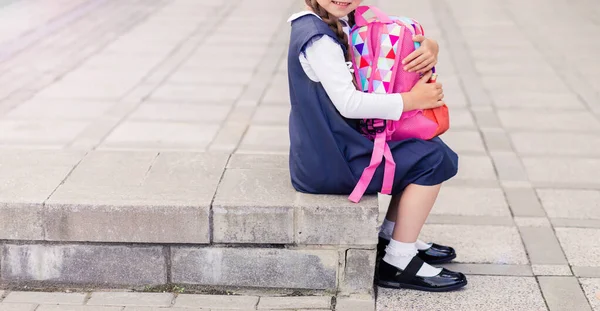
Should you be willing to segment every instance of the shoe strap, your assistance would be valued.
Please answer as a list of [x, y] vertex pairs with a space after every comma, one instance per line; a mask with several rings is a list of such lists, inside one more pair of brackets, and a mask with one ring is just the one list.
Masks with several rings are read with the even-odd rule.
[[414, 256], [405, 269], [400, 273], [399, 277], [399, 281], [404, 282], [408, 282], [412, 280], [417, 274], [418, 272], [425, 262], [420, 258], [418, 256]]

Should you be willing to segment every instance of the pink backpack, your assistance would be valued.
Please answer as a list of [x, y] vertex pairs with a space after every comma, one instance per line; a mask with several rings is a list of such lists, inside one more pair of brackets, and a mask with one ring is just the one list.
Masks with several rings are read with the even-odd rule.
[[[423, 35], [423, 28], [414, 20], [404, 17], [390, 17], [378, 9], [372, 6], [361, 6], [356, 9], [356, 25], [350, 30], [350, 47], [355, 74], [359, 90], [364, 92], [383, 93], [400, 93], [410, 91], [420, 78], [419, 73], [404, 71], [400, 61], [419, 47], [419, 43], [412, 40], [413, 35]], [[370, 164], [364, 171], [349, 199], [354, 202], [359, 202], [371, 181], [377, 168], [385, 157], [384, 177], [381, 193], [390, 194], [392, 189], [396, 165], [387, 141], [396, 141], [410, 138], [431, 139], [445, 132], [449, 126], [448, 109], [445, 105], [439, 108], [404, 112], [399, 120], [363, 119], [360, 123], [360, 129], [363, 135], [374, 141], [374, 148]], [[375, 14], [374, 18], [367, 20], [364, 15], [369, 11]], [[435, 73], [430, 82], [435, 81]]]

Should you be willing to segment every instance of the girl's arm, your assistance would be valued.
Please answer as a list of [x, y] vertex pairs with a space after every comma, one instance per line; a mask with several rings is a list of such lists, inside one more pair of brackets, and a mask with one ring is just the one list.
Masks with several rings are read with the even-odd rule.
[[321, 82], [326, 92], [336, 108], [342, 116], [351, 119], [375, 118], [379, 119], [398, 120], [404, 109], [404, 102], [402, 94], [384, 94], [364, 93], [357, 90], [353, 83], [353, 78], [347, 67], [343, 52], [338, 43], [328, 36], [324, 36], [316, 40], [306, 48], [304, 55], [315, 77], [308, 76], [315, 82]]

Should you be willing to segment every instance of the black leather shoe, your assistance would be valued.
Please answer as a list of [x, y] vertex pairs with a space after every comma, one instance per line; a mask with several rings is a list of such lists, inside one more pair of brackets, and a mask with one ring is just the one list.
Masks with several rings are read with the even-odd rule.
[[379, 265], [378, 272], [379, 277], [376, 281], [378, 286], [388, 288], [398, 289], [402, 288], [433, 292], [442, 292], [455, 290], [463, 287], [467, 285], [467, 281], [466, 277], [463, 273], [455, 272], [443, 268], [441, 272], [437, 275], [432, 277], [422, 277], [415, 275], [425, 262], [420, 258], [415, 256], [404, 270], [399, 269], [382, 260]]
[[[441, 245], [433, 243], [429, 249], [425, 250], [419, 250], [417, 256], [419, 257], [429, 264], [437, 264], [446, 263], [456, 258], [456, 254], [455, 250], [451, 247]], [[390, 241], [386, 239], [379, 237], [379, 240], [377, 248], [377, 260], [381, 259], [385, 254], [385, 249]]]

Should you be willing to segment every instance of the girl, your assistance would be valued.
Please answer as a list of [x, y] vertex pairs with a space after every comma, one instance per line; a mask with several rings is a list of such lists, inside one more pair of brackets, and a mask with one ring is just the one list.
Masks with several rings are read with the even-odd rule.
[[[351, 72], [347, 32], [354, 22], [354, 11], [363, 0], [306, 0], [307, 11], [291, 16], [292, 29], [288, 60], [291, 107], [289, 126], [290, 134], [290, 170], [293, 187], [300, 192], [320, 194], [347, 194], [351, 193], [363, 170], [369, 164], [374, 143], [363, 136], [358, 131], [359, 119], [370, 118], [398, 120], [403, 111], [432, 108], [442, 105], [443, 92], [440, 84], [427, 82], [431, 76], [430, 70], [436, 63], [438, 45], [432, 40], [416, 37], [423, 45], [403, 61], [406, 70], [422, 72], [424, 76], [410, 92], [399, 94], [368, 94], [356, 90]], [[457, 173], [457, 155], [436, 137], [428, 141], [413, 139], [389, 143], [397, 165], [391, 203], [379, 236], [377, 282], [380, 286], [394, 288], [409, 288], [427, 291], [450, 291], [464, 286], [468, 283], [464, 274], [434, 267], [428, 264], [451, 261], [456, 255], [452, 248], [435, 244], [427, 244], [417, 239], [423, 225], [437, 197], [441, 184]], [[382, 185], [383, 166], [380, 166], [366, 193], [376, 194]]]

